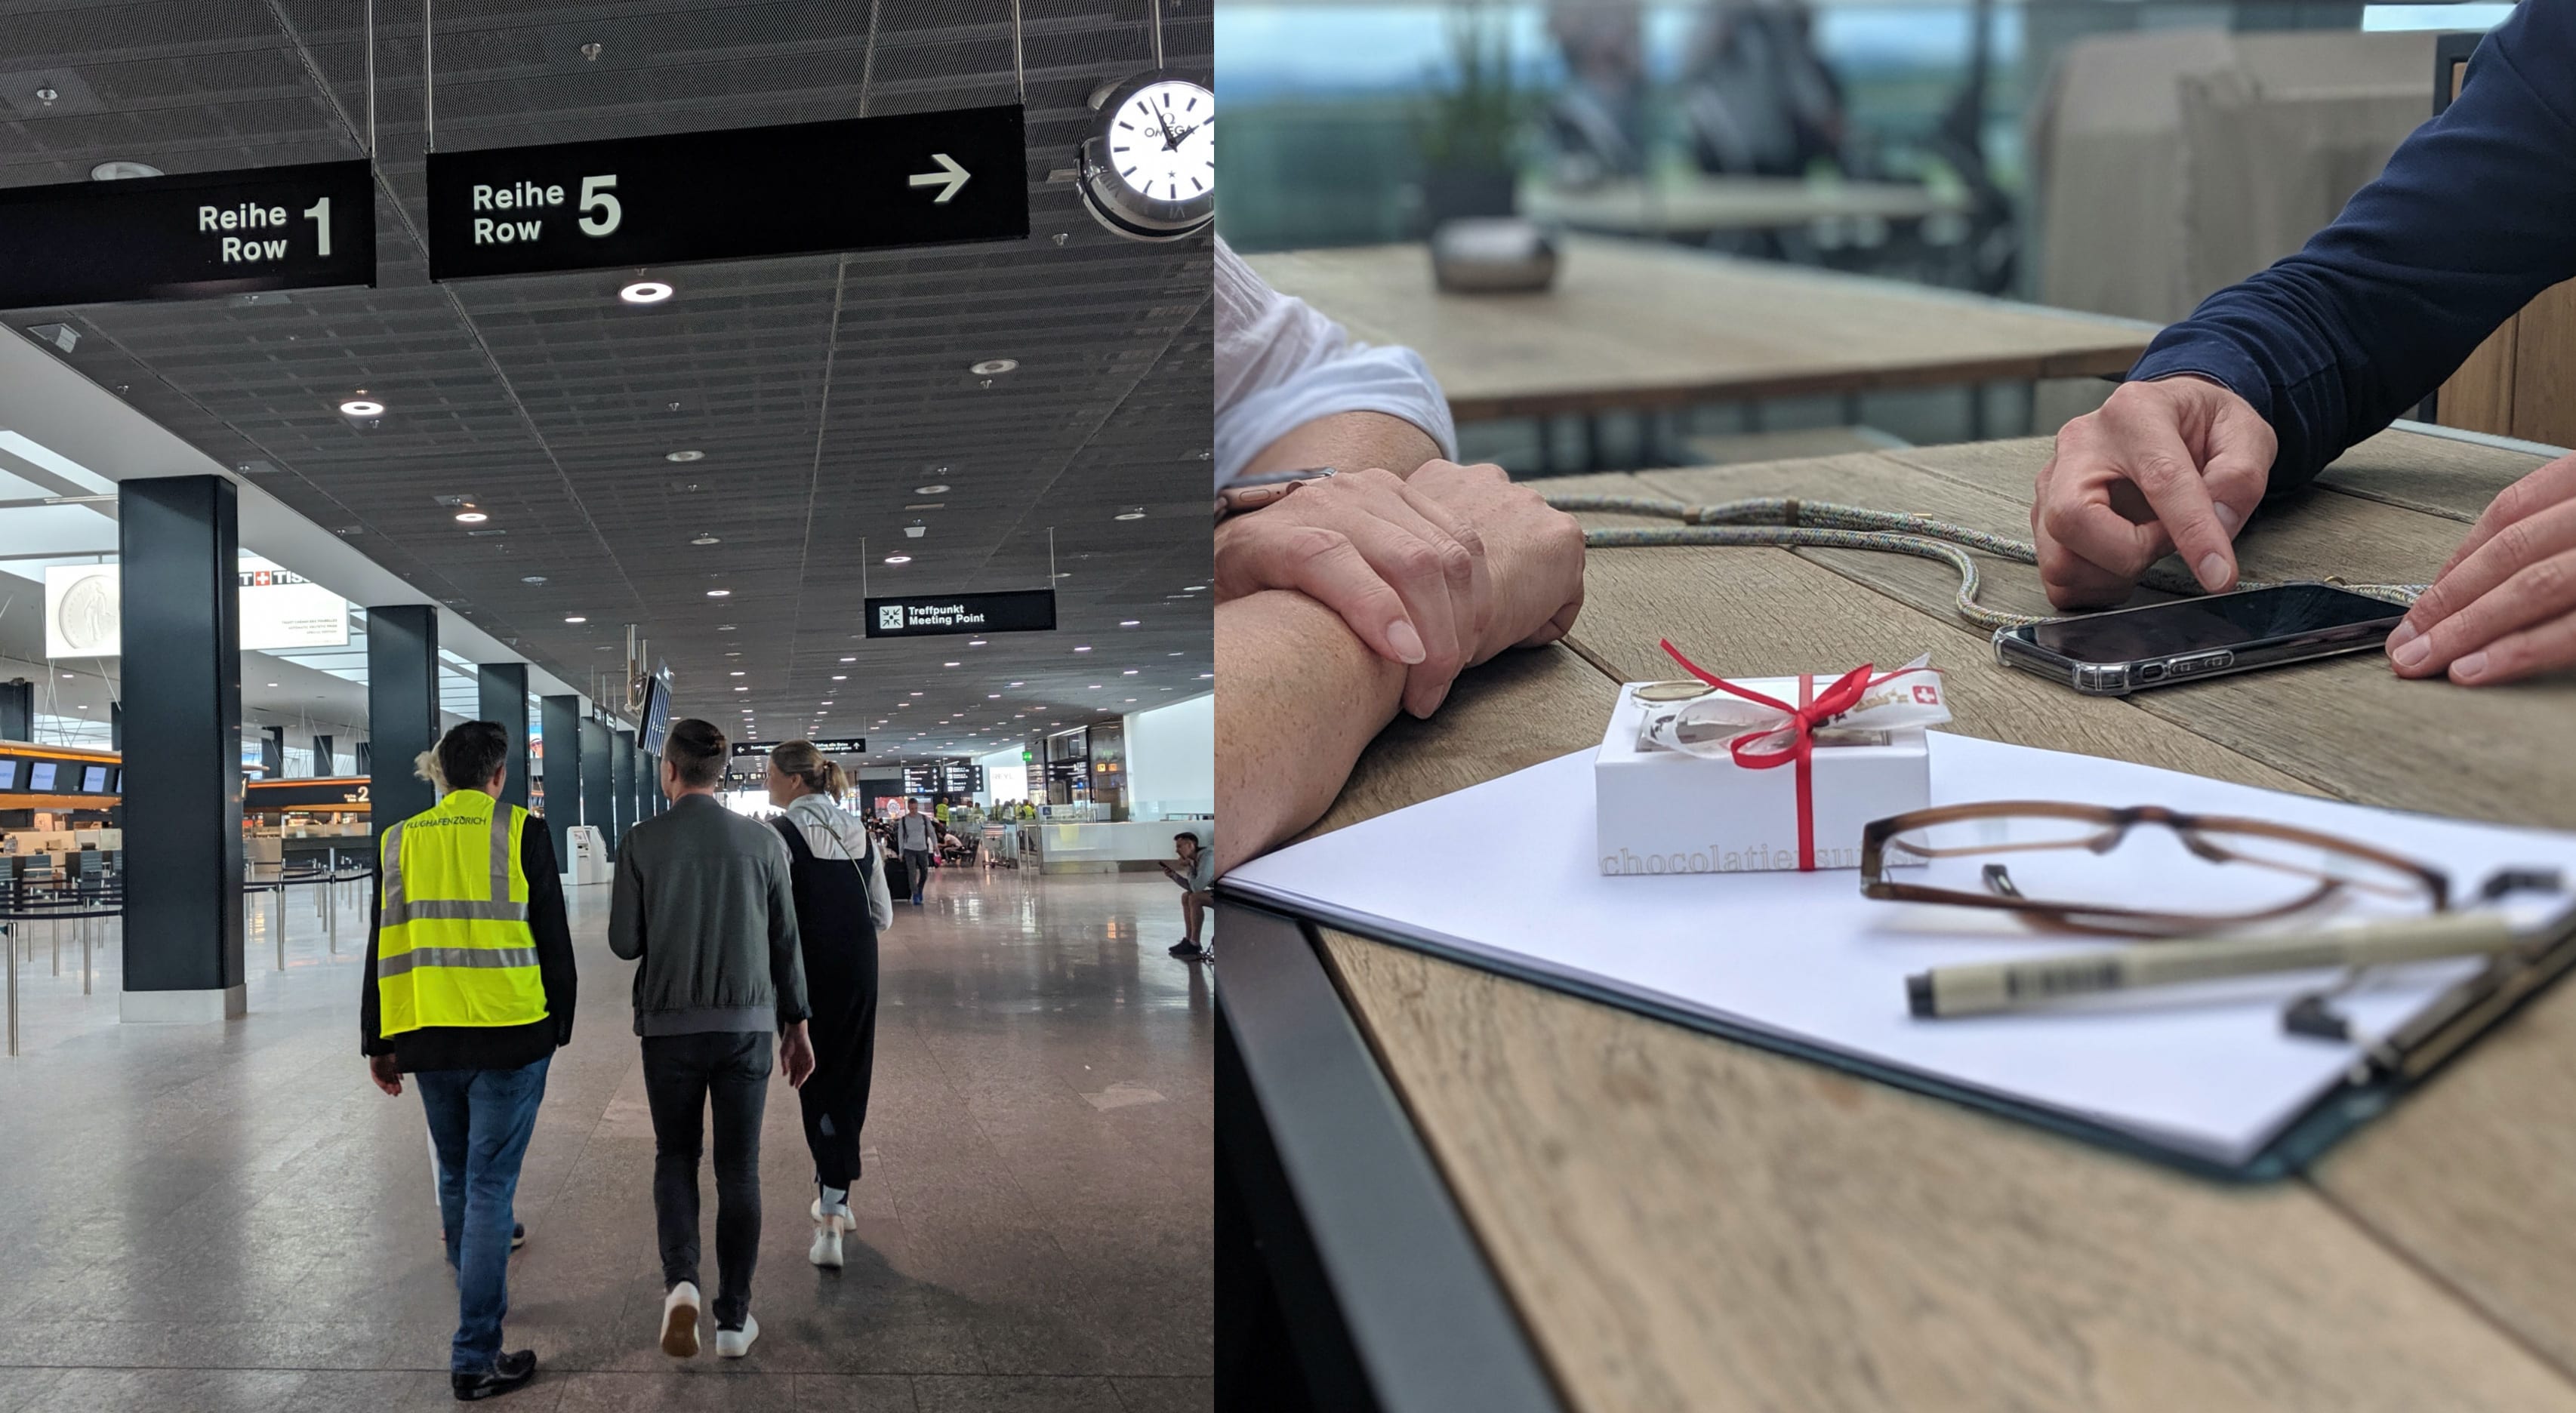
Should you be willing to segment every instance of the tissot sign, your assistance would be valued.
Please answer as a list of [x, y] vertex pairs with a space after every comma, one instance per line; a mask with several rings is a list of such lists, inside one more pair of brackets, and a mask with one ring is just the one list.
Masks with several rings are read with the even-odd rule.
[[1053, 630], [1056, 625], [1054, 592], [1048, 589], [988, 593], [865, 599], [867, 638]]
[[346, 285], [373, 285], [375, 278], [374, 194], [369, 162], [363, 160], [202, 174], [0, 189], [0, 307], [12, 309]]
[[430, 155], [427, 161], [431, 279], [618, 267], [1025, 237], [1029, 230], [1023, 109], [1008, 105], [801, 124]]

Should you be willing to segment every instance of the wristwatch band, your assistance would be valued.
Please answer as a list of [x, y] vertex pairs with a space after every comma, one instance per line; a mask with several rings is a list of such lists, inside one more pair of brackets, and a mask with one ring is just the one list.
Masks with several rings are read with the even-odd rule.
[[1301, 485], [1337, 475], [1337, 467], [1314, 467], [1263, 473], [1239, 479], [1217, 494], [1214, 504], [1214, 519], [1220, 522], [1232, 515], [1246, 513], [1276, 503]]

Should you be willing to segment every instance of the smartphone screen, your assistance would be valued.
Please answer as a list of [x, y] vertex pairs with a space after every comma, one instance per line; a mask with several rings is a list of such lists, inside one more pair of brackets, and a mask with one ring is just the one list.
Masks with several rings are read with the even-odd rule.
[[2034, 644], [2083, 663], [2119, 663], [2236, 646], [2283, 636], [2397, 619], [2405, 612], [2400, 605], [2326, 586], [2301, 584], [2218, 595], [2133, 610], [2033, 625], [2029, 630]]

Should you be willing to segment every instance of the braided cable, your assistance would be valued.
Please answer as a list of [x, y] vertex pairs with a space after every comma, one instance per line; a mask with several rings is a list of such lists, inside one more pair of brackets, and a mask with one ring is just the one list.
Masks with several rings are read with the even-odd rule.
[[[1603, 495], [1546, 496], [1548, 506], [1569, 513], [1610, 513], [1680, 521], [1676, 526], [1587, 528], [1584, 541], [1588, 549], [1709, 545], [1845, 549], [1906, 554], [1947, 563], [1961, 577], [1955, 605], [1961, 618], [1981, 628], [1995, 630], [2051, 620], [1982, 606], [1977, 602], [1979, 571], [1969, 549], [2019, 563], [2036, 564], [2034, 545], [1917, 514], [1887, 512], [1832, 502], [1776, 497], [1753, 498], [1694, 506], [1659, 498]], [[2158, 563], [2139, 580], [2143, 586], [2189, 597], [2203, 592], [2194, 579], [2176, 567]], [[2428, 587], [2420, 584], [2353, 584], [2331, 577], [2327, 581], [2354, 592], [2409, 605]], [[2242, 580], [2239, 589], [2272, 588], [2268, 582]]]

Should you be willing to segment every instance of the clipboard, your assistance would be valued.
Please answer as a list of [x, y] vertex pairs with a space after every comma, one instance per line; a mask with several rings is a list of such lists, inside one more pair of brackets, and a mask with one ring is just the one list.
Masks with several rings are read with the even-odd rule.
[[[2293, 978], [2206, 1007], [2190, 996], [2109, 1018], [2087, 1013], [2015, 1012], [2001, 1029], [1973, 1030], [1979, 1021], [1903, 1021], [1902, 971], [1940, 954], [1900, 950], [1929, 935], [1859, 913], [1901, 906], [1860, 900], [1817, 873], [1643, 880], [1645, 892], [1622, 891], [1628, 880], [1587, 878], [1589, 863], [1557, 859], [1571, 835], [1589, 834], [1588, 812], [1553, 809], [1560, 823], [1526, 822], [1497, 835], [1492, 819], [1525, 820], [1573, 791], [1581, 761], [1568, 756], [1306, 842], [1218, 881], [1226, 900], [1359, 935], [1980, 1110], [2213, 1179], [2261, 1182], [2297, 1173], [2576, 967], [2576, 909], [2525, 927], [2525, 944], [2499, 956], [2372, 974], [2372, 986], [2339, 997], [2356, 1020], [2355, 1035], [2330, 1046], [2284, 1032], [2284, 999], [2321, 983]], [[2256, 791], [2274, 800], [2285, 822], [2367, 824], [2404, 832], [2454, 878], [2511, 858], [2576, 878], [2576, 839]], [[2004, 769], [2103, 770], [2097, 790], [2184, 790], [2177, 773], [2044, 751], [2016, 763], [1990, 753], [2029, 749], [1941, 735], [1964, 776], [1983, 778]], [[1387, 832], [1425, 841], [1407, 868], [1388, 868]], [[1472, 856], [1441, 840], [1473, 829], [1481, 833]], [[1786, 937], [1775, 924], [1786, 915], [1804, 930]], [[2254, 788], [2201, 780], [2210, 792]]]
[[1870, 1080], [1943, 1100], [2207, 1178], [2228, 1182], [2263, 1183], [2295, 1175], [2501, 1025], [2576, 966], [2576, 909], [2559, 922], [2552, 935], [2524, 954], [2507, 954], [2449, 990], [2417, 1019], [2376, 1040], [2346, 1082], [2319, 1098], [2249, 1160], [2234, 1165], [2152, 1142], [2120, 1127], [2085, 1121], [2039, 1105], [2016, 1103], [1990, 1093], [1757, 1028], [1729, 1023], [1692, 1009], [1660, 1005], [1625, 990], [1596, 986], [1531, 969], [1497, 964], [1492, 958], [1323, 909], [1288, 907], [1251, 890], [1230, 887], [1221, 877], [1215, 892], [1224, 901], [1280, 916], [1299, 926], [1309, 947], [1319, 946], [1318, 928], [1338, 930]]

